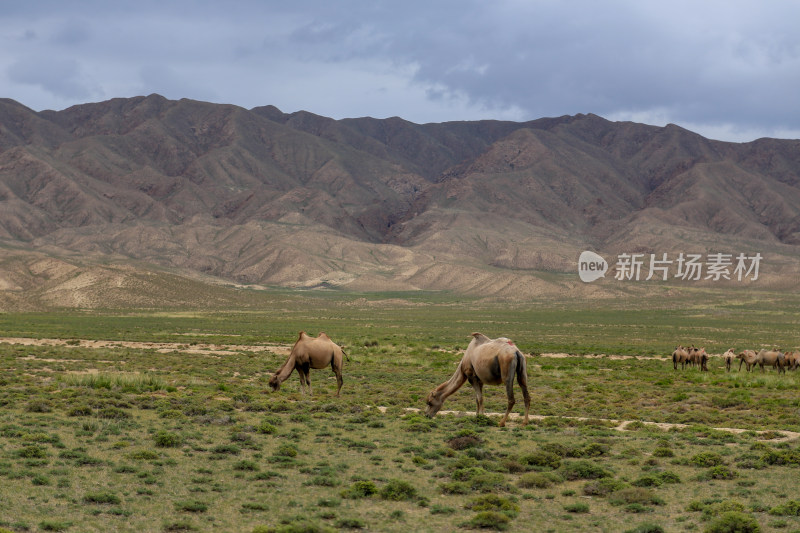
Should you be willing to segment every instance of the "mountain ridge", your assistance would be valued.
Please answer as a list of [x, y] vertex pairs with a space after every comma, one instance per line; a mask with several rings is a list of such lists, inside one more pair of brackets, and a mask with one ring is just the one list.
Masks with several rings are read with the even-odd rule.
[[[605, 294], [620, 288], [607, 279], [591, 286], [575, 282], [577, 255], [586, 248], [606, 254], [709, 251], [724, 245], [732, 252], [762, 252], [770, 257], [762, 286], [794, 286], [800, 279], [796, 260], [800, 252], [800, 140], [761, 139], [741, 144], [711, 140], [672, 124], [662, 127], [611, 121], [592, 114], [545, 118], [525, 122], [487, 121], [416, 124], [397, 117], [332, 119], [304, 111], [284, 113], [274, 106], [247, 108], [150, 95], [36, 112], [12, 100], [0, 98], [0, 258], [20, 269], [19, 253], [46, 254], [57, 262], [76, 254], [215, 278], [224, 283], [365, 290], [440, 290], [509, 298], [532, 298], [570, 293]], [[18, 292], [26, 283], [6, 282]]]

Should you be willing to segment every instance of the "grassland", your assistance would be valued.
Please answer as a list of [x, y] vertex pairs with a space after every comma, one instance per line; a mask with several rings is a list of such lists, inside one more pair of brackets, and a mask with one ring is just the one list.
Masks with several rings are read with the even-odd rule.
[[[0, 345], [0, 527], [15, 531], [323, 531], [327, 530], [424, 531], [503, 529], [510, 531], [707, 531], [800, 531], [800, 495], [797, 490], [800, 442], [784, 439], [780, 430], [800, 432], [800, 373], [725, 372], [718, 358], [712, 358], [709, 372], [673, 370], [667, 356], [677, 342], [704, 345], [710, 353], [761, 346], [797, 347], [797, 298], [787, 294], [693, 294], [637, 305], [625, 301], [523, 305], [481, 303], [447, 295], [357, 295], [274, 292], [256, 309], [0, 314], [0, 336], [73, 339], [65, 345]], [[495, 418], [443, 415], [430, 420], [406, 408], [423, 408], [426, 392], [451, 375], [472, 330], [512, 337], [530, 357], [528, 371], [536, 419], [528, 426], [497, 427]], [[295, 375], [274, 395], [265, 384], [285, 356], [269, 351], [252, 351], [251, 346], [291, 343], [299, 330], [326, 331], [349, 352], [342, 396], [337, 398], [331, 371], [313, 371], [314, 398], [301, 395]], [[78, 346], [78, 338], [175, 343], [172, 351], [127, 347], [90, 349]], [[466, 387], [447, 401], [444, 409], [474, 410], [474, 396]], [[501, 412], [506, 398], [499, 388], [486, 388], [486, 409]], [[231, 346], [226, 353], [189, 353], [190, 348], [215, 343]], [[553, 352], [608, 356], [555, 358], [536, 355]], [[665, 430], [643, 422], [682, 424]], [[617, 420], [633, 420], [620, 432]], [[737, 434], [715, 428], [740, 428]]]

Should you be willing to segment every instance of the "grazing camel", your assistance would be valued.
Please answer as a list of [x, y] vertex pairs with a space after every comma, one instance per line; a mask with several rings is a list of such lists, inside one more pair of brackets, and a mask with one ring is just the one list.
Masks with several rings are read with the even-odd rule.
[[790, 370], [795, 370], [800, 364], [800, 351], [792, 351], [794, 352], [785, 353], [785, 366]]
[[732, 348], [723, 353], [723, 358], [725, 363], [726, 371], [730, 373], [732, 361], [736, 358], [736, 354]]
[[771, 366], [776, 369], [780, 373], [785, 373], [785, 357], [784, 353], [777, 350], [771, 350], [761, 349], [757, 355], [756, 360], [756, 364], [758, 364], [764, 373], [764, 366], [767, 365]]
[[708, 359], [708, 355], [704, 348], [696, 348], [693, 346], [689, 348], [688, 353], [689, 361], [692, 366], [697, 365], [699, 366], [701, 371], [708, 371], [707, 363]]
[[752, 350], [745, 350], [737, 355], [740, 360], [739, 371], [741, 370], [742, 364], [745, 364], [747, 372], [751, 372], [751, 367], [755, 367], [757, 360], [757, 354]]
[[673, 351], [672, 356], [673, 366], [676, 371], [680, 363], [682, 371], [688, 363], [689, 365], [689, 355], [687, 351], [684, 347], [680, 345]]
[[309, 369], [321, 369], [330, 365], [336, 377], [338, 385], [336, 395], [338, 396], [343, 383], [342, 375], [343, 357], [347, 354], [324, 333], [320, 332], [316, 339], [301, 331], [286, 362], [275, 372], [268, 383], [274, 392], [280, 388], [281, 383], [288, 379], [296, 368], [300, 377], [301, 391], [305, 394], [305, 385], [308, 385], [309, 396], [312, 394]]
[[505, 414], [498, 425], [503, 427], [515, 403], [513, 385], [515, 376], [523, 394], [525, 409], [523, 426], [529, 422], [530, 397], [527, 385], [526, 359], [512, 341], [506, 338], [491, 339], [480, 333], [472, 333], [472, 338], [458, 367], [450, 379], [436, 387], [427, 397], [425, 416], [433, 417], [441, 408], [445, 400], [462, 386], [467, 380], [475, 390], [478, 416], [484, 413], [482, 385], [505, 385], [508, 403]]

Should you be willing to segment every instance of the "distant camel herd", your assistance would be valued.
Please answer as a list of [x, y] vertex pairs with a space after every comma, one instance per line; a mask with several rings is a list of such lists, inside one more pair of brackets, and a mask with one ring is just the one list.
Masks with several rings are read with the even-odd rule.
[[[529, 422], [530, 397], [527, 385], [527, 366], [525, 357], [510, 339], [503, 337], [491, 339], [481, 333], [472, 333], [472, 338], [456, 370], [449, 379], [432, 390], [427, 397], [425, 414], [429, 417], [435, 416], [447, 398], [456, 392], [465, 382], [469, 382], [475, 391], [478, 415], [484, 413], [482, 389], [484, 385], [505, 385], [507, 399], [507, 408], [499, 426], [504, 425], [515, 403], [513, 387], [515, 378], [521, 389], [525, 407], [523, 426]], [[315, 338], [301, 331], [287, 359], [270, 378], [269, 385], [276, 392], [282, 383], [287, 380], [293, 371], [297, 370], [300, 377], [301, 391], [305, 394], [306, 384], [311, 395], [310, 369], [321, 369], [330, 365], [337, 379], [337, 397], [343, 384], [342, 369], [346, 352], [323, 332]], [[800, 364], [800, 350], [787, 353], [776, 350], [745, 350], [737, 355], [732, 348], [723, 354], [726, 370], [730, 371], [734, 359], [740, 359], [739, 371], [744, 363], [748, 372], [757, 365], [764, 371], [764, 366], [770, 366], [783, 374], [787, 368], [794, 371]], [[708, 354], [704, 348], [678, 346], [672, 353], [673, 368], [677, 370], [679, 364], [683, 370], [688, 366], [698, 367], [702, 371], [708, 371]]]
[[[775, 369], [780, 373], [785, 373], [786, 369], [795, 370], [800, 364], [800, 351], [796, 351], [785, 353], [778, 350], [772, 350], [762, 349], [757, 352], [753, 350], [744, 350], [737, 355], [733, 349], [729, 349], [723, 355], [726, 371], [730, 372], [732, 364], [735, 359], [740, 359], [739, 372], [744, 363], [748, 372], [755, 369], [757, 364], [763, 372], [766, 365]], [[707, 363], [708, 355], [704, 348], [697, 348], [693, 346], [686, 348], [679, 345], [672, 353], [673, 368], [677, 370], [679, 364], [683, 370], [686, 366], [697, 366], [703, 371], [708, 371]]]

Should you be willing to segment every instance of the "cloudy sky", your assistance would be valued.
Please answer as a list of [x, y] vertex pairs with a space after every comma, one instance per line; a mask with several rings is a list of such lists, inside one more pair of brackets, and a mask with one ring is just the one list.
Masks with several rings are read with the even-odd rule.
[[399, 116], [417, 123], [493, 118], [519, 121], [568, 114], [595, 113], [611, 120], [630, 120], [654, 125], [677, 124], [711, 138], [740, 142], [762, 137], [800, 138], [800, 3], [796, 1], [502, 0], [412, 0], [392, 1], [362, 0], [223, 1], [153, 0], [122, 1], [0, 0], [0, 98], [11, 98], [35, 110], [62, 109], [75, 104], [157, 93], [171, 99], [187, 98], [250, 107], [273, 104], [285, 112], [305, 110], [333, 118]]

